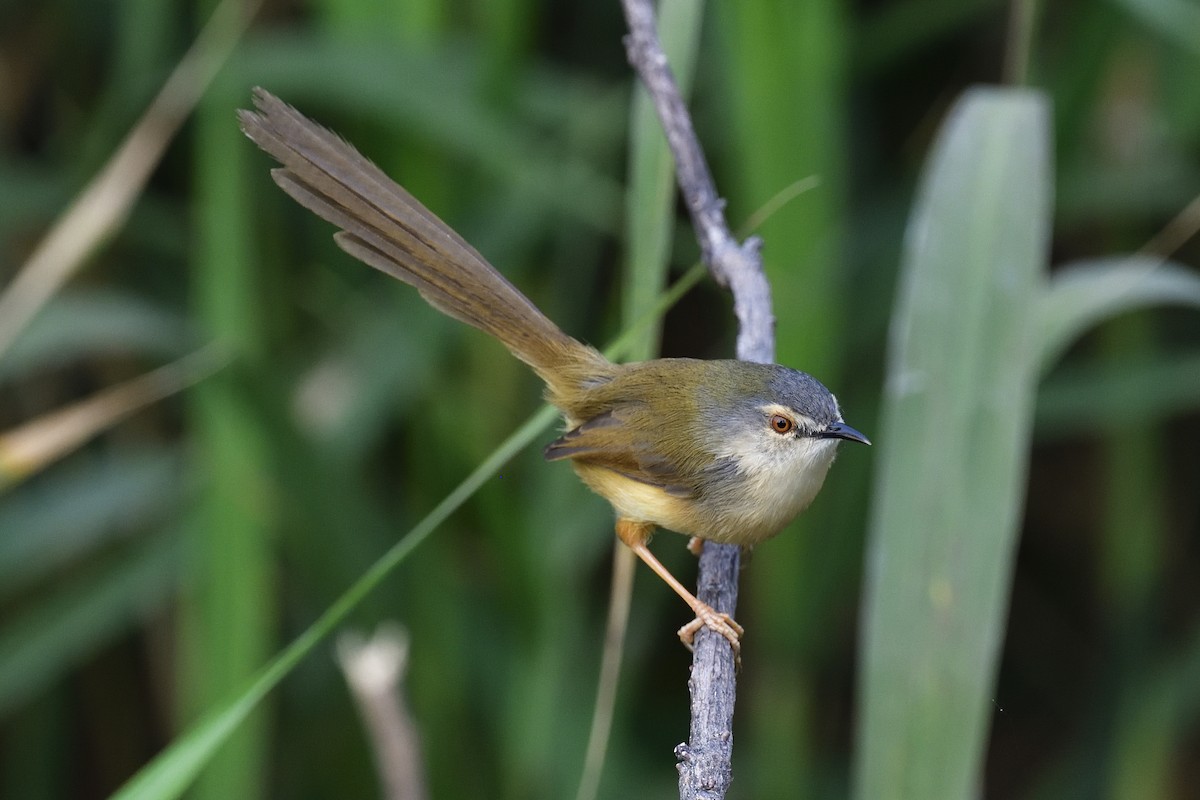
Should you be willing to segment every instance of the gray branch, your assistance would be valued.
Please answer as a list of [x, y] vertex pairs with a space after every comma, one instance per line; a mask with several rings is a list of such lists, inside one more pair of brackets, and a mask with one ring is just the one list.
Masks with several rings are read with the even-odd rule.
[[703, 151], [657, 35], [654, 12], [650, 0], [622, 0], [630, 33], [625, 40], [628, 57], [651, 96], [675, 161], [679, 185], [695, 227], [703, 261], [718, 284], [732, 291], [738, 324], [737, 355], [739, 359], [764, 363], [774, 363], [774, 326], [770, 288], [762, 268], [759, 238], [751, 237], [740, 245], [732, 235], [724, 217], [724, 202], [717, 194]]
[[[734, 239], [724, 218], [724, 203], [717, 194], [708, 165], [657, 34], [654, 11], [650, 0], [621, 0], [630, 32], [625, 41], [628, 57], [651, 96], [675, 160], [679, 184], [694, 225], [704, 261], [716, 282], [732, 291], [738, 324], [737, 358], [764, 363], [774, 363], [774, 325], [770, 288], [762, 268], [759, 239], [753, 237], [740, 244]], [[721, 636], [702, 628], [697, 635], [690, 684], [692, 721], [689, 742], [678, 746], [681, 800], [717, 800], [724, 797], [732, 779], [732, 726], [736, 689], [736, 667], [732, 650]], [[736, 607], [740, 550], [735, 546], [706, 543], [699, 562], [698, 597], [719, 611], [733, 615]]]

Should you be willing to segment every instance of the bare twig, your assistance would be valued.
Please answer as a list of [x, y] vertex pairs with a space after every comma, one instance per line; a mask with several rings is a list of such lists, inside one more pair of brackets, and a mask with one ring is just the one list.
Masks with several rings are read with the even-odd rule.
[[771, 364], [774, 360], [774, 325], [770, 289], [762, 269], [759, 251], [761, 241], [755, 236], [738, 245], [724, 218], [724, 204], [717, 194], [703, 152], [657, 36], [653, 9], [649, 0], [622, 0], [630, 33], [626, 38], [627, 56], [651, 95], [676, 162], [679, 185], [695, 226], [702, 257], [716, 281], [732, 292], [739, 325], [736, 355], [743, 360]]
[[[740, 359], [765, 363], [774, 362], [774, 322], [769, 285], [763, 272], [757, 237], [738, 245], [729, 229], [701, 147], [658, 38], [653, 8], [649, 0], [622, 0], [630, 35], [626, 39], [627, 56], [651, 95], [676, 162], [679, 185], [694, 223], [703, 258], [715, 280], [732, 291], [738, 323], [737, 355]], [[723, 638], [703, 628], [697, 635], [690, 682], [692, 723], [689, 742], [676, 747], [680, 774], [680, 796], [686, 800], [723, 798], [732, 779], [732, 723], [736, 690], [734, 654]], [[735, 546], [706, 543], [699, 562], [698, 597], [717, 610], [732, 615], [736, 607], [739, 549]]]
[[362, 717], [375, 757], [383, 788], [382, 796], [388, 800], [423, 800], [427, 797], [418, 736], [404, 701], [400, 687], [407, 667], [408, 637], [403, 629], [395, 625], [383, 625], [369, 641], [356, 634], [343, 634], [338, 639], [338, 660]]

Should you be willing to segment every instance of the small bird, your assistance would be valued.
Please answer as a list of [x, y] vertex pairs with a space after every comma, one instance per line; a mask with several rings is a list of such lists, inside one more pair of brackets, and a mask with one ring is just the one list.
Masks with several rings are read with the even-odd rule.
[[544, 449], [547, 461], [569, 460], [582, 481], [614, 507], [617, 536], [690, 605], [697, 617], [678, 632], [687, 645], [702, 626], [722, 634], [738, 654], [743, 628], [690, 593], [648, 549], [649, 538], [660, 527], [707, 541], [752, 546], [773, 536], [812, 502], [822, 485], [841, 439], [870, 444], [865, 436], [845, 423], [834, 395], [812, 376], [783, 366], [730, 360], [663, 359], [616, 365], [593, 348], [567, 335], [454, 231], [345, 141], [259, 87], [252, 94], [257, 111], [239, 110], [239, 120], [244, 134], [284, 166], [272, 170], [272, 178], [290, 197], [340, 229], [334, 240], [346, 253], [415, 288], [435, 308], [496, 338], [546, 382], [546, 399], [561, 411], [567, 431]]

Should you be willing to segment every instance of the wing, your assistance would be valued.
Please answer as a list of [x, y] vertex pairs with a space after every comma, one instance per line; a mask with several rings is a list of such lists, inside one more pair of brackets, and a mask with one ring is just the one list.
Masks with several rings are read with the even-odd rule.
[[605, 468], [636, 481], [662, 489], [666, 493], [679, 498], [694, 498], [698, 496], [698, 483], [677, 460], [673, 459], [651, 440], [629, 435], [630, 426], [641, 409], [625, 407], [618, 410], [610, 410], [589, 419], [548, 445], [543, 452], [547, 461], [569, 459]]

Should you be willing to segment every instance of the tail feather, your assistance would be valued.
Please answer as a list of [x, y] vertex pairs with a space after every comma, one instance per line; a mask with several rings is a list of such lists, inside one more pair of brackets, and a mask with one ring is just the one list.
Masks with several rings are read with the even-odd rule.
[[239, 110], [239, 120], [246, 135], [284, 166], [271, 172], [277, 184], [302, 205], [343, 230], [335, 235], [335, 242], [350, 255], [414, 287], [432, 306], [497, 338], [547, 382], [553, 400], [592, 372], [602, 371], [610, 364], [596, 351], [564, 333], [469, 244], [348, 143], [262, 89], [253, 90], [257, 112]]

